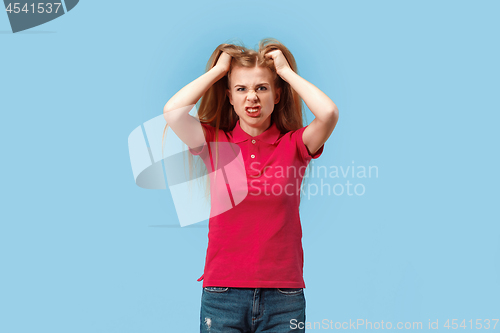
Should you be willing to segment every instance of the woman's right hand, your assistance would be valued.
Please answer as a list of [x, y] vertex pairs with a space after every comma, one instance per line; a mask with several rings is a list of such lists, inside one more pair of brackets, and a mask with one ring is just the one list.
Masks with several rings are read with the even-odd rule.
[[214, 67], [219, 69], [219, 70], [223, 72], [224, 75], [229, 71], [231, 63], [232, 57], [232, 56], [227, 53], [223, 51], [219, 57], [215, 66]]

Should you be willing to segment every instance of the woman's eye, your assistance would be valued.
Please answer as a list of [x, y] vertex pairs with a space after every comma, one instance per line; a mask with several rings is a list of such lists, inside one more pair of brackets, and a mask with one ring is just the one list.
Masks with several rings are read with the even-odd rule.
[[[264, 88], [262, 89], [267, 90], [267, 88], [263, 86], [262, 86], [257, 89]], [[239, 89], [246, 89], [244, 88], [237, 88], [237, 91], [242, 91]]]

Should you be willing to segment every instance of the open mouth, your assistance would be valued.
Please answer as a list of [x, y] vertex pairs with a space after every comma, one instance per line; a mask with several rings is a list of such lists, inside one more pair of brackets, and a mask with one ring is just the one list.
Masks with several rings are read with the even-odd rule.
[[257, 107], [246, 107], [245, 110], [247, 114], [248, 115], [254, 117], [260, 115], [261, 107], [259, 106], [255, 106]]

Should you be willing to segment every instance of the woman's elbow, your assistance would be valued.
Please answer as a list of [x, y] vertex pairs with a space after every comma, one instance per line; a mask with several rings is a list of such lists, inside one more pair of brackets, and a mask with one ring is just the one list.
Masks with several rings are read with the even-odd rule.
[[172, 106], [170, 102], [167, 102], [164, 107], [163, 110], [163, 112], [164, 114], [171, 111], [172, 110]]

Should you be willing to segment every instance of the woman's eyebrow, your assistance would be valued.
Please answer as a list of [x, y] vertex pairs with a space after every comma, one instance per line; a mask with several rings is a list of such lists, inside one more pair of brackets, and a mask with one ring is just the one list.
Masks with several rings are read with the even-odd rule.
[[[262, 83], [256, 84], [256, 86], [269, 85], [267, 82]], [[238, 84], [233, 87], [236, 87], [240, 86], [243, 87], [247, 87], [244, 85]]]

